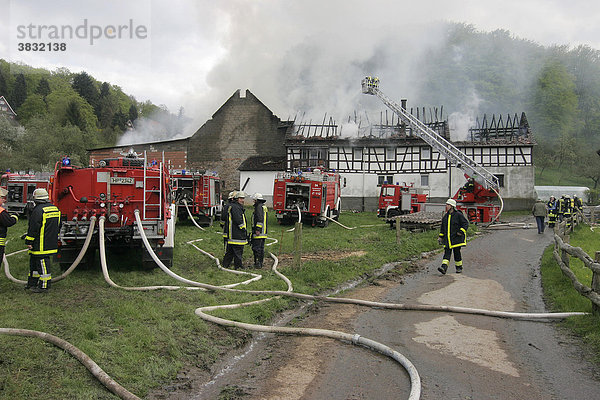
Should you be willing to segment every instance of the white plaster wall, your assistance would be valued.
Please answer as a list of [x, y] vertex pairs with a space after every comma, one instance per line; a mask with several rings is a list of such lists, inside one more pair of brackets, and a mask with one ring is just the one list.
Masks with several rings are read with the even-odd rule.
[[252, 204], [252, 200], [248, 197], [257, 192], [262, 194], [266, 200], [266, 204], [268, 207], [272, 207], [272, 202], [274, 182], [276, 176], [278, 172], [276, 171], [240, 171], [240, 184], [243, 186], [247, 179], [250, 178], [244, 191], [248, 196], [245, 203]]

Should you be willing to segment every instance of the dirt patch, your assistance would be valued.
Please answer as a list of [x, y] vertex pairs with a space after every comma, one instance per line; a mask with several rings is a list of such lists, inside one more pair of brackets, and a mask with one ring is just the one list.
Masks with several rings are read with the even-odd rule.
[[[303, 254], [301, 258], [304, 261], [321, 260], [335, 261], [343, 259], [350, 257], [360, 257], [365, 255], [368, 253], [365, 251], [355, 251], [351, 252], [343, 251], [335, 251], [326, 251], [304, 254]], [[287, 261], [293, 260], [293, 255], [284, 254], [278, 257], [280, 264], [284, 264]]]

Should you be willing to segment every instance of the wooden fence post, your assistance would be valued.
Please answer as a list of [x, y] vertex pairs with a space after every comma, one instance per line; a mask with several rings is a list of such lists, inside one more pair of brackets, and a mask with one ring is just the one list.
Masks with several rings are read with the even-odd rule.
[[[591, 287], [594, 292], [598, 294], [600, 294], [600, 275], [595, 272], [593, 272], [592, 279], [592, 283]], [[592, 311], [594, 315], [600, 315], [600, 307], [593, 302], [592, 303]], [[600, 263], [600, 251], [596, 251], [595, 254], [595, 262]]]
[[[561, 258], [564, 264], [567, 268], [570, 268], [570, 259], [569, 255], [566, 250], [561, 250]], [[569, 244], [570, 242], [570, 235], [564, 235], [563, 240], [563, 241], [565, 244]]]
[[298, 221], [295, 225], [294, 234], [294, 267], [301, 268], [302, 243], [302, 223]]
[[396, 242], [398, 245], [401, 244], [401, 236], [400, 221], [400, 217], [398, 216], [395, 217], [396, 235]]

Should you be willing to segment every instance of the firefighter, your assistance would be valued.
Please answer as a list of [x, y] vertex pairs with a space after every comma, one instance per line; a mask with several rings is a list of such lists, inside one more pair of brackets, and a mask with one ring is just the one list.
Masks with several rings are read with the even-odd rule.
[[19, 221], [17, 215], [9, 214], [7, 210], [2, 207], [7, 200], [8, 192], [5, 188], [0, 188], [0, 263], [2, 263], [5, 251], [6, 238], [7, 232], [7, 228], [14, 225]]
[[557, 201], [557, 217], [559, 222], [562, 222], [562, 215], [564, 207], [564, 195], [562, 195]]
[[443, 216], [438, 240], [439, 243], [444, 245], [444, 252], [442, 264], [438, 269], [439, 273], [446, 274], [452, 252], [454, 254], [456, 273], [461, 273], [463, 269], [463, 265], [461, 253], [461, 247], [466, 245], [466, 233], [469, 223], [461, 211], [456, 209], [456, 201], [453, 199], [447, 199], [445, 209], [445, 215]]
[[50, 287], [51, 282], [50, 255], [57, 253], [60, 215], [59, 209], [50, 202], [48, 192], [42, 188], [34, 189], [33, 198], [35, 205], [29, 217], [29, 223], [28, 230], [25, 240], [26, 244], [29, 249], [30, 259], [30, 270], [26, 287], [25, 288], [37, 293], [47, 292]]
[[263, 268], [264, 254], [265, 240], [267, 237], [267, 224], [268, 210], [265, 204], [266, 201], [260, 193], [255, 193], [252, 197], [254, 201], [254, 210], [252, 218], [252, 233], [251, 244], [254, 257], [254, 268], [259, 269]]
[[235, 270], [244, 268], [242, 262], [244, 246], [248, 243], [247, 238], [246, 220], [244, 206], [245, 195], [243, 191], [238, 191], [233, 196], [234, 200], [228, 208], [227, 213], [228, 217], [226, 225], [227, 225], [227, 246], [223, 261], [223, 267], [228, 269], [233, 260]]
[[548, 213], [548, 227], [552, 229], [553, 229], [556, 223], [558, 215], [558, 203], [555, 197], [553, 196], [552, 195], [546, 205]]
[[582, 212], [582, 202], [580, 198], [576, 195], [574, 195], [573, 201], [573, 205], [574, 213], [578, 213]]
[[233, 191], [229, 193], [227, 201], [222, 207], [220, 219], [221, 219], [221, 225], [223, 229], [223, 235], [222, 233], [223, 239], [224, 248], [226, 251], [228, 236], [228, 228], [227, 224], [228, 220], [228, 210], [231, 205], [234, 201], [234, 196], [236, 192]]
[[572, 224], [572, 200], [569, 195], [565, 195], [563, 203], [562, 217], [566, 222], [566, 228], [567, 230], [571, 228]]

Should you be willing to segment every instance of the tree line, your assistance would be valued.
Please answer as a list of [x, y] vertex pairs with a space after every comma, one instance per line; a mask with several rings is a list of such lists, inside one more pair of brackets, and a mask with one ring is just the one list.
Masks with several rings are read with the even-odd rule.
[[536, 170], [536, 180], [555, 185], [586, 185], [598, 193], [600, 180], [600, 157], [597, 152], [600, 148], [600, 51], [585, 45], [573, 47], [565, 45], [544, 46], [529, 40], [516, 37], [506, 30], [487, 32], [478, 31], [473, 25], [457, 23], [447, 23], [444, 39], [436, 46], [430, 48], [419, 63], [420, 78], [415, 81], [420, 89], [421, 96], [434, 104], [443, 104], [447, 110], [465, 112], [471, 106], [477, 109], [479, 116], [496, 114], [511, 115], [525, 111], [537, 144], [534, 148], [534, 162]]
[[[164, 106], [156, 106], [149, 101], [139, 102], [132, 96], [127, 94], [118, 86], [96, 80], [86, 72], [74, 73], [65, 68], [59, 68], [53, 71], [8, 62], [0, 58], [0, 96], [4, 96], [18, 116], [14, 122], [0, 114], [0, 170], [27, 171], [52, 171], [56, 161], [65, 155], [69, 155], [75, 165], [87, 166], [88, 162], [87, 150], [95, 147], [114, 146], [121, 135], [136, 124], [137, 119], [149, 118], [176, 119]], [[172, 127], [166, 126], [167, 131]]]

